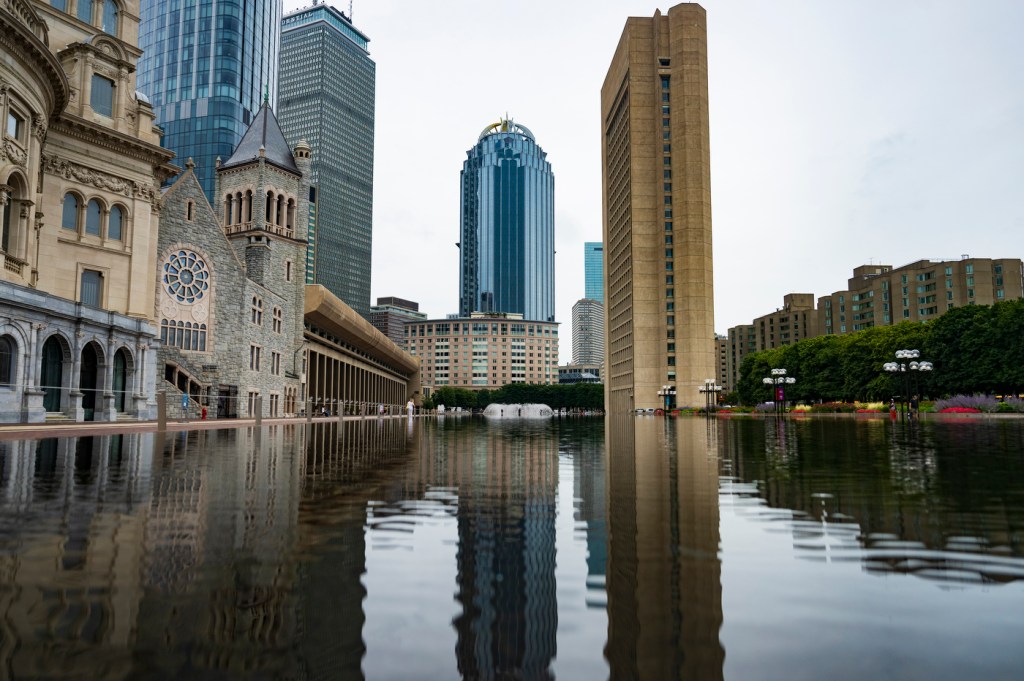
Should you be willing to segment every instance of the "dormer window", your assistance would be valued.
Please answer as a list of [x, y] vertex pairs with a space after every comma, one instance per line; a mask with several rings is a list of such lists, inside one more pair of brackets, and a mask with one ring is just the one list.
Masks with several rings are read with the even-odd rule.
[[112, 117], [113, 113], [114, 91], [114, 81], [95, 73], [92, 77], [90, 105], [95, 112], [108, 117]]

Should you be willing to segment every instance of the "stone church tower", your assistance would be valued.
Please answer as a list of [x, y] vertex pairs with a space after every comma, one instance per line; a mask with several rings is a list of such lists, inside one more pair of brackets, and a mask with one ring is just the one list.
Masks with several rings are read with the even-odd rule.
[[310, 159], [310, 146], [302, 141], [291, 151], [266, 101], [230, 158], [217, 166], [215, 207], [206, 202], [192, 165], [165, 194], [160, 236], [160, 274], [158, 290], [164, 378], [220, 417], [253, 416], [260, 397], [263, 417], [297, 414], [302, 393], [305, 286]]

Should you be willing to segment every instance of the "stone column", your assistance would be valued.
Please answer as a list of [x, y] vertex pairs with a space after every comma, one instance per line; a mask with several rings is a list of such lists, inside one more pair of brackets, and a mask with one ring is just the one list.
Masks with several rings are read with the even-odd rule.
[[138, 419], [152, 419], [152, 409], [148, 407], [153, 404], [154, 395], [147, 394], [147, 382], [146, 368], [149, 345], [145, 343], [137, 343], [136, 366], [133, 377], [135, 385], [132, 399], [134, 406], [134, 413]]
[[111, 336], [108, 337], [103, 375], [103, 393], [97, 401], [96, 416], [95, 420], [113, 422], [117, 420], [117, 416], [113, 386], [114, 363], [113, 358], [115, 339]]
[[83, 394], [80, 389], [81, 356], [83, 332], [79, 330], [74, 333], [74, 343], [71, 349], [72, 355], [69, 382], [69, 395], [65, 414], [76, 422], [84, 420], [84, 410], [82, 403]]
[[45, 421], [45, 411], [43, 404], [44, 392], [39, 384], [40, 377], [37, 368], [41, 363], [41, 346], [39, 342], [39, 333], [46, 326], [41, 323], [32, 323], [29, 330], [29, 350], [26, 355], [24, 406], [24, 420], [29, 423], [37, 423]]

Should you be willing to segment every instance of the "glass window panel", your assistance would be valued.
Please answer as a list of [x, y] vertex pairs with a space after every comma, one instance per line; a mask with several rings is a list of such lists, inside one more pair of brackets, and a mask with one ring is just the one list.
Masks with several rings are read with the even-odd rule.
[[93, 0], [78, 0], [77, 15], [79, 19], [91, 24], [92, 18]]
[[70, 193], [65, 195], [63, 205], [62, 227], [66, 229], [77, 230], [78, 210], [78, 201], [76, 196]]
[[122, 227], [123, 217], [122, 208], [115, 206], [111, 209], [108, 221], [108, 238], [114, 240], [121, 240], [122, 236]]
[[95, 112], [108, 117], [112, 116], [114, 89], [114, 82], [102, 76], [94, 74], [92, 78], [92, 84], [90, 104]]
[[87, 204], [85, 233], [100, 236], [100, 227], [102, 211], [99, 202], [94, 199]]

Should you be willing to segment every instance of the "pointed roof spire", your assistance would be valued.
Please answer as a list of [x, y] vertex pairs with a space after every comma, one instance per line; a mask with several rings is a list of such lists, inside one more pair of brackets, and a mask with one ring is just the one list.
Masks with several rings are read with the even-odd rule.
[[298, 175], [302, 175], [295, 162], [294, 157], [277, 120], [269, 105], [266, 98], [258, 113], [229, 159], [221, 165], [222, 169], [257, 161], [263, 155], [266, 161]]

